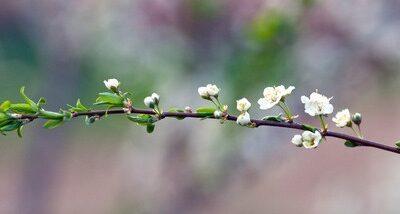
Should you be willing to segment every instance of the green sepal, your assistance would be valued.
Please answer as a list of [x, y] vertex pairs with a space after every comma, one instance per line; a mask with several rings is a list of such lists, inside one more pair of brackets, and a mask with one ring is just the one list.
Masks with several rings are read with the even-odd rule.
[[21, 87], [20, 91], [20, 95], [22, 96], [25, 101], [25, 103], [31, 106], [32, 110], [32, 111], [37, 112], [38, 112], [39, 108], [38, 105], [25, 94], [25, 87], [23, 87], [25, 86]]
[[309, 131], [313, 132], [318, 131], [318, 128], [315, 127], [311, 125], [305, 124], [303, 124], [302, 127], [303, 129]]
[[45, 128], [49, 129], [53, 129], [63, 124], [65, 122], [61, 119], [56, 120], [58, 119], [53, 120], [55, 119], [51, 119], [47, 121], [43, 126]]
[[[174, 113], [175, 112], [182, 113], [185, 111], [182, 109], [176, 108], [172, 108], [167, 111], [169, 112], [173, 112]], [[179, 120], [182, 120], [186, 118], [183, 116], [176, 116], [178, 117], [173, 117]]]
[[117, 94], [108, 92], [98, 93], [98, 98], [96, 99], [96, 103], [93, 104], [96, 105], [108, 105], [112, 107], [122, 107], [124, 106], [123, 102], [124, 100], [125, 99]]
[[282, 118], [282, 114], [278, 114], [280, 115], [272, 116], [267, 116], [261, 119], [264, 120], [269, 121], [280, 122], [284, 121], [283, 116]]
[[347, 141], [346, 140], [344, 144], [346, 147], [353, 148], [359, 146], [358, 144], [348, 140]]
[[5, 112], [10, 108], [11, 104], [12, 103], [8, 100], [6, 101], [4, 101], [0, 106], [0, 112]]
[[148, 124], [146, 128], [147, 133], [149, 133], [149, 134], [153, 132], [155, 128], [155, 125], [153, 124]]
[[32, 107], [28, 104], [22, 103], [18, 103], [20, 104], [12, 104], [10, 105], [8, 110], [9, 110], [15, 113], [24, 114], [34, 114], [37, 112], [35, 111], [34, 111]]

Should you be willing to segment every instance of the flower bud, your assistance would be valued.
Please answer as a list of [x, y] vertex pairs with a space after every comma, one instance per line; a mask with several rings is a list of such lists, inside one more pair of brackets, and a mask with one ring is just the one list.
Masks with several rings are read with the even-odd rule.
[[222, 117], [223, 113], [221, 111], [217, 110], [215, 111], [214, 112], [214, 117], [218, 119]]
[[291, 142], [298, 147], [302, 147], [303, 145], [303, 140], [301, 135], [296, 135], [292, 138]]
[[359, 113], [354, 113], [352, 117], [352, 120], [356, 125], [360, 125], [362, 121], [362, 115]]
[[112, 91], [116, 93], [117, 91], [118, 93], [118, 88], [120, 84], [120, 82], [116, 79], [107, 79], [109, 80], [104, 80], [104, 83], [107, 88]]
[[244, 126], [249, 125], [247, 124], [251, 123], [250, 116], [248, 112], [245, 112], [241, 114], [237, 117], [237, 124]]
[[188, 113], [192, 113], [193, 111], [191, 107], [187, 106], [184, 108], [184, 111]]
[[146, 97], [144, 100], [144, 104], [149, 108], [153, 109], [155, 106], [155, 102], [153, 98], [149, 96], [150, 97]]
[[151, 95], [151, 97], [154, 101], [155, 105], [158, 105], [160, 100], [160, 96], [158, 94], [154, 93]]

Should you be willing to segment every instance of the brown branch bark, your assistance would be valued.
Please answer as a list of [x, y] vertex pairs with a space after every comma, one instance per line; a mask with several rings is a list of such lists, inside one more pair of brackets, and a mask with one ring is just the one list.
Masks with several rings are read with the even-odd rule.
[[[331, 131], [324, 132], [320, 130], [321, 134], [326, 137], [331, 137], [350, 141], [360, 146], [370, 147], [391, 152], [395, 153], [400, 154], [400, 149], [395, 147], [390, 146], [376, 142], [371, 141], [345, 134]], [[264, 126], [287, 128], [291, 129], [304, 130], [303, 125], [298, 123], [292, 122], [278, 122], [263, 120], [259, 120], [253, 119], [252, 122], [254, 123], [255, 127]], [[118, 114], [128, 114], [122, 109], [113, 109], [108, 111], [104, 110], [98, 110], [86, 112], [78, 112], [73, 114], [73, 117], [88, 116], [97, 116], [101, 117], [107, 114], [109, 115]], [[164, 112], [158, 117], [161, 119], [172, 117], [197, 118], [204, 118], [203, 114], [196, 113], [182, 112]], [[140, 114], [157, 115], [153, 110], [143, 109], [139, 109], [133, 108], [131, 113], [136, 114]], [[227, 114], [225, 116], [227, 121], [236, 121], [237, 117]], [[22, 118], [32, 120], [39, 118], [35, 116], [24, 115]], [[218, 118], [211, 117], [208, 119], [216, 119]]]

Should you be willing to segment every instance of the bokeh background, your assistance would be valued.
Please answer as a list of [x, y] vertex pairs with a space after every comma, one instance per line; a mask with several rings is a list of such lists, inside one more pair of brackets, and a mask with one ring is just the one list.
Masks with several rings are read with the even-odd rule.
[[[307, 123], [318, 124], [317, 120], [305, 116], [300, 100], [300, 95], [308, 95], [316, 89], [328, 96], [334, 96], [333, 101], [336, 111], [345, 108], [364, 113], [363, 131], [366, 137], [390, 145], [400, 138], [400, 96], [400, 2], [396, 0], [327, 0], [323, 1], [305, 0], [294, 1], [270, 0], [78, 0], [73, 1], [53, 0], [1, 0], [0, 5], [0, 100], [21, 100], [18, 94], [19, 87], [25, 85], [30, 96], [36, 98], [44, 95], [48, 100], [47, 108], [54, 110], [76, 101], [79, 96], [86, 105], [93, 103], [97, 93], [105, 90], [102, 81], [109, 78], [121, 79], [123, 90], [132, 91], [136, 106], [143, 107], [142, 99], [154, 91], [161, 95], [163, 108], [192, 106], [194, 108], [209, 105], [197, 95], [197, 88], [208, 83], [217, 84], [221, 89], [221, 99], [235, 112], [235, 100], [245, 96], [254, 103], [250, 112], [253, 117], [261, 117], [276, 111], [261, 112], [256, 102], [265, 86], [276, 85], [296, 85], [296, 91], [288, 100], [294, 111], [301, 115], [299, 119]], [[298, 149], [289, 142], [297, 131], [273, 128], [246, 129], [231, 123], [221, 125], [216, 121], [182, 120], [163, 120], [157, 125], [155, 133], [151, 135], [122, 116], [105, 118], [91, 126], [85, 126], [82, 119], [76, 120], [54, 130], [42, 130], [39, 120], [26, 128], [24, 139], [18, 139], [14, 133], [0, 139], [0, 213], [35, 214], [62, 214], [79, 213], [114, 214], [143, 213], [181, 214], [226, 213], [235, 214], [252, 213], [399, 213], [400, 160], [398, 155], [368, 148], [346, 148], [340, 140], [331, 139], [315, 150]], [[330, 127], [337, 130], [331, 122]]]

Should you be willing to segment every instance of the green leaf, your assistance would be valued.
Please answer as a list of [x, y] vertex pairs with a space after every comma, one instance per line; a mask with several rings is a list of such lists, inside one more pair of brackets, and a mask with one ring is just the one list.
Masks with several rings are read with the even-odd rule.
[[9, 108], [9, 110], [15, 113], [24, 114], [34, 114], [36, 113], [29, 104], [21, 103], [19, 104], [11, 104]]
[[278, 114], [280, 115], [272, 116], [267, 116], [261, 119], [264, 120], [269, 121], [280, 122], [284, 121], [283, 116], [282, 118], [282, 114]]
[[216, 110], [215, 108], [203, 107], [196, 109], [196, 113], [204, 117], [213, 117], [214, 113]]
[[137, 123], [138, 125], [147, 126], [148, 124], [152, 124], [156, 122], [158, 120], [154, 117], [149, 115], [142, 114], [138, 114], [140, 115], [134, 116], [128, 115], [127, 118], [132, 121]]
[[76, 103], [76, 106], [68, 105], [70, 107], [69, 110], [71, 112], [87, 112], [90, 110], [84, 106], [81, 102], [79, 98]]
[[46, 101], [45, 98], [41, 97], [38, 102], [37, 105], [40, 110], [41, 108], [45, 103], [46, 105]]
[[65, 117], [64, 116], [62, 113], [54, 112], [50, 111], [40, 110], [40, 115], [47, 119], [56, 120], [61, 120]]
[[11, 102], [8, 100], [6, 101], [4, 101], [0, 106], [0, 112], [6, 112], [9, 108], [11, 106]]
[[39, 111], [37, 110], [39, 109], [37, 104], [28, 97], [25, 93], [25, 87], [23, 87], [25, 86], [21, 87], [20, 92], [21, 96], [22, 96], [26, 103], [26, 104], [30, 105], [33, 111], [35, 112]]
[[22, 138], [22, 133], [23, 125], [22, 125], [18, 127], [17, 132], [18, 137]]
[[395, 144], [400, 150], [400, 140], [398, 141], [396, 141]]
[[215, 108], [207, 107], [203, 107], [196, 109], [196, 112], [199, 113], [214, 113], [215, 110], [216, 112], [216, 109]]
[[56, 120], [51, 119], [47, 121], [43, 126], [45, 128], [52, 129], [57, 127], [63, 124], [65, 122], [62, 119]]
[[113, 107], [122, 107], [124, 106], [123, 101], [124, 101], [123, 97], [120, 96], [116, 94], [108, 92], [98, 93], [98, 98], [96, 99], [96, 103], [93, 104], [96, 105], [109, 105]]
[[146, 128], [147, 133], [149, 133], [149, 134], [153, 132], [155, 128], [155, 125], [153, 124], [148, 124]]
[[[175, 112], [182, 113], [185, 111], [182, 109], [176, 108], [172, 108], [167, 111], [169, 112]], [[179, 120], [182, 120], [186, 117], [182, 116], [176, 116], [178, 117], [173, 117]]]
[[314, 132], [318, 130], [319, 129], [311, 125], [305, 124], [302, 125], [302, 126], [304, 130], [308, 130], [309, 131]]
[[13, 131], [19, 128], [23, 123], [21, 121], [15, 120], [13, 120], [9, 122], [1, 127], [0, 130], [2, 132], [6, 132]]
[[346, 140], [344, 144], [346, 147], [353, 148], [359, 146], [358, 144], [348, 140], [347, 141]]
[[4, 113], [0, 112], [0, 122], [7, 120], [11, 118], [10, 116]]
[[90, 116], [92, 117], [86, 116], [85, 120], [85, 124], [88, 125], [89, 125], [93, 124], [96, 120], [97, 119], [96, 116]]

